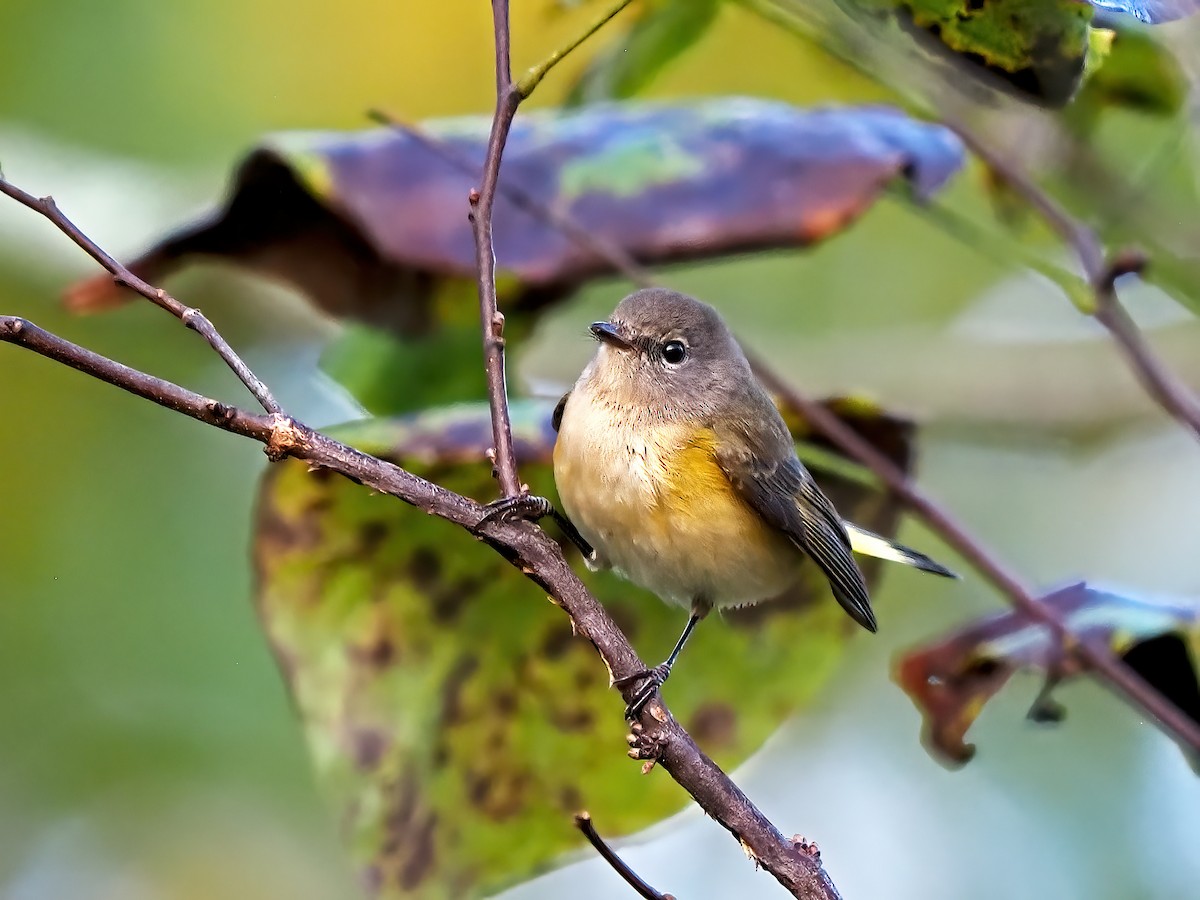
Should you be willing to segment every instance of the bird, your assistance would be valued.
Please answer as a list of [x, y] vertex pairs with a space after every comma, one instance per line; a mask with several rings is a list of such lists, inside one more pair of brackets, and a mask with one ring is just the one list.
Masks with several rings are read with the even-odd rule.
[[646, 288], [625, 296], [608, 319], [591, 323], [590, 332], [600, 346], [572, 388], [559, 402], [551, 419], [557, 434], [553, 454], [554, 479], [565, 517], [545, 498], [524, 495], [491, 503], [487, 516], [538, 518], [552, 516], [580, 548], [590, 569], [609, 569], [690, 613], [683, 631], [664, 663], [614, 682], [618, 687], [639, 686], [625, 711], [633, 719], [668, 678], [693, 630], [711, 611], [752, 604], [778, 596], [797, 580], [806, 557], [824, 573], [836, 600], [854, 621], [872, 633], [878, 629], [864, 578], [853, 555], [858, 552], [950, 578], [955, 574], [921, 553], [843, 520], [796, 454], [795, 443], [769, 393], [756, 378], [742, 349], [716, 308], [684, 294], [661, 288]]

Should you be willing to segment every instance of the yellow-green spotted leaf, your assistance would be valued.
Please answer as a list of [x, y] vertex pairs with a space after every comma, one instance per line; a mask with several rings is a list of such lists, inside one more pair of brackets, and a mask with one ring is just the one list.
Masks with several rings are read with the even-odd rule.
[[[568, 617], [498, 554], [457, 527], [326, 472], [291, 461], [272, 467], [261, 486], [254, 543], [259, 613], [307, 734], [316, 767], [365, 886], [380, 897], [460, 898], [485, 894], [534, 873], [580, 842], [570, 815], [586, 806], [614, 833], [630, 833], [681, 809], [689, 799], [671, 779], [657, 770], [646, 776], [625, 754], [623, 704], [590, 644], [573, 636]], [[704, 621], [665, 692], [667, 702], [706, 752], [728, 768], [746, 758], [792, 713], [804, 707], [827, 682], [847, 640], [860, 631], [828, 594], [823, 579], [810, 572], [806, 581], [780, 600]], [[344, 427], [339, 436], [457, 491], [485, 499], [494, 496], [494, 483], [483, 454], [492, 439], [486, 407], [472, 404], [390, 421], [376, 420]], [[584, 578], [647, 660], [665, 656], [687, 616], [606, 572]], [[512, 408], [521, 472], [534, 491], [554, 496], [549, 460], [553, 437], [549, 403], [519, 402]], [[843, 512], [875, 531], [893, 532], [897, 511], [888, 496], [863, 485], [863, 479], [814, 470]], [[910, 456], [910, 426], [863, 405], [842, 405], [844, 417], [903, 465]]]

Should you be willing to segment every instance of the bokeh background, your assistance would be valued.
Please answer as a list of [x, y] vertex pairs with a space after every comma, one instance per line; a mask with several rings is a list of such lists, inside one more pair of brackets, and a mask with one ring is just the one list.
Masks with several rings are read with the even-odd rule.
[[[0, 350], [0, 897], [6, 900], [188, 898], [351, 898], [356, 888], [310, 774], [301, 733], [251, 608], [247, 545], [254, 487], [265, 461], [256, 446], [182, 419], [13, 347]], [[1049, 585], [1080, 576], [1144, 593], [1196, 595], [1200, 452], [1141, 395], [1110, 344], [1050, 286], [958, 243], [902, 205], [884, 201], [847, 234], [813, 251], [776, 253], [670, 271], [664, 280], [720, 305], [743, 337], [810, 393], [859, 390], [922, 420], [920, 480], [1033, 582]], [[1174, 746], [1096, 684], [1074, 684], [1061, 692], [1070, 718], [1059, 728], [1034, 727], [1022, 718], [1039, 685], [1019, 676], [976, 726], [979, 757], [962, 771], [948, 772], [921, 749], [918, 714], [887, 675], [896, 652], [1002, 603], [972, 575], [953, 585], [895, 571], [878, 593], [881, 635], [856, 639], [833, 686], [737, 773], [739, 782], [779, 824], [813, 837], [847, 898], [1192, 898], [1200, 886], [1200, 785]], [[485, 2], [211, 0], [205, 3], [5, 1], [0, 17], [0, 165], [17, 185], [53, 196], [105, 248], [128, 257], [220, 196], [233, 161], [266, 131], [361, 128], [372, 105], [412, 118], [489, 111], [493, 96], [490, 20]], [[241, 401], [235, 384], [196, 337], [143, 303], [95, 318], [69, 318], [57, 305], [61, 288], [92, 269], [80, 253], [31, 212], [0, 203], [0, 307], [103, 353], [211, 395]], [[354, 404], [317, 371], [317, 356], [338, 329], [286, 291], [217, 267], [189, 272], [170, 283], [176, 295], [204, 310], [294, 413], [320, 426], [356, 416]], [[729, 7], [701, 43], [650, 85], [650, 97], [740, 92], [803, 103], [887, 99], [879, 86], [813, 53], [745, 12]], [[776, 890], [716, 825], [692, 810], [626, 848], [629, 860], [653, 883], [683, 898], [768, 894]], [[1148, 187], [1196, 210], [1195, 147], [1185, 124], [1116, 112], [1101, 125], [1096, 144], [1126, 171], [1168, 145]], [[593, 286], [555, 314], [530, 345], [514, 348], [517, 383], [568, 384], [591, 351], [578, 326], [608, 311], [628, 286], [614, 281]], [[1129, 290], [1131, 308], [1184, 378], [1200, 384], [1199, 332], [1190, 313], [1150, 287]], [[533, 64], [575, 31], [590, 12], [542, 1], [513, 4], [516, 65]], [[600, 861], [587, 857], [510, 895], [608, 897], [625, 891]], [[947, 202], [970, 215], [988, 215], [978, 171], [961, 175]], [[587, 57], [587, 51], [547, 78], [532, 103], [553, 105]], [[1194, 22], [1156, 31], [1178, 47], [1200, 46]], [[902, 538], [955, 562], [918, 524], [907, 522]]]

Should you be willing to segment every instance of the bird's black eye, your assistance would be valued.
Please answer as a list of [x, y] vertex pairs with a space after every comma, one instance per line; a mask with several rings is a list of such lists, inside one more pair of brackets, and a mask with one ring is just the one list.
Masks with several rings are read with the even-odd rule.
[[681, 341], [673, 340], [664, 344], [662, 350], [662, 357], [667, 364], [677, 365], [681, 363], [686, 359], [687, 353], [687, 347]]

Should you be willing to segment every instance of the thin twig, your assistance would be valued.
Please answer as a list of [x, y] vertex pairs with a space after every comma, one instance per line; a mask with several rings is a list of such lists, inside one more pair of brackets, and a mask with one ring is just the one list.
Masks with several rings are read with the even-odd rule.
[[280, 407], [265, 384], [258, 378], [199, 310], [184, 305], [163, 290], [152, 286], [137, 276], [102, 249], [78, 228], [59, 208], [52, 197], [36, 197], [0, 177], [0, 192], [10, 197], [46, 218], [111, 274], [116, 283], [134, 291], [182, 321], [189, 328], [199, 333], [226, 363], [265, 410], [272, 415], [281, 413]]
[[[617, 243], [584, 226], [570, 214], [541, 201], [534, 195], [518, 185], [501, 182], [497, 186], [497, 193], [505, 198], [517, 208], [556, 228], [583, 249], [588, 250], [630, 281], [642, 287], [654, 286], [653, 276], [632, 255]], [[392, 128], [410, 137], [443, 160], [466, 174], [474, 174], [477, 168], [475, 163], [453, 145], [430, 134], [419, 126], [403, 121], [380, 109], [368, 110], [368, 117], [379, 124]]]
[[504, 350], [504, 319], [498, 308], [496, 292], [494, 243], [492, 229], [492, 216], [504, 145], [522, 96], [512, 86], [511, 75], [507, 0], [493, 0], [496, 82], [496, 104], [490, 131], [480, 187], [469, 192], [470, 218], [474, 233], [485, 366], [494, 442], [494, 464], [502, 495], [511, 497], [521, 493], [521, 484], [517, 471], [507, 397]]
[[493, 432], [495, 469], [502, 495], [512, 497], [522, 492], [522, 486], [517, 471], [507, 399], [503, 332], [504, 318], [498, 307], [495, 274], [496, 265], [492, 221], [503, 153], [512, 123], [520, 104], [552, 68], [629, 4], [630, 0], [618, 3], [595, 21], [579, 36], [526, 73], [519, 82], [512, 82], [508, 0], [492, 0], [495, 61], [496, 102], [486, 152], [480, 186], [469, 193], [470, 217], [474, 234], [485, 364]]
[[647, 900], [675, 900], [674, 895], [659, 892], [638, 875], [604, 840], [595, 829], [590, 814], [584, 811], [575, 815], [574, 820], [575, 824], [601, 856], [639, 895]]
[[[1096, 233], [1067, 212], [1023, 171], [994, 151], [953, 112], [946, 109], [948, 97], [936, 104], [942, 123], [955, 132], [975, 155], [1008, 181], [1013, 190], [1024, 197], [1054, 231], [1076, 252], [1091, 288], [1091, 315], [1107, 329], [1141, 385], [1156, 403], [1200, 438], [1200, 399], [1158, 357], [1120, 303], [1113, 284], [1118, 276], [1142, 268], [1145, 258], [1127, 251], [1108, 257]], [[795, 36], [830, 53], [865, 76], [893, 90], [902, 90], [894, 50], [879, 40], [871, 43], [873, 53], [849, 52], [849, 48], [822, 42], [799, 13], [814, 14], [813, 4], [792, 3], [781, 5], [775, 0], [746, 0], [747, 7]], [[917, 104], [911, 91], [904, 95], [910, 106], [930, 107], [927, 102]], [[1068, 297], [1077, 302], [1080, 293], [1067, 287]], [[967, 77], [977, 81], [981, 73], [974, 71]], [[879, 75], [881, 66], [892, 79]]]
[[962, 121], [953, 116], [943, 115], [943, 122], [956, 133], [972, 153], [1002, 178], [1012, 190], [1024, 198], [1076, 254], [1094, 295], [1093, 317], [1107, 329], [1143, 388], [1165, 411], [1200, 438], [1200, 400], [1166, 365], [1155, 353], [1118, 298], [1114, 282], [1122, 275], [1140, 271], [1148, 261], [1139, 254], [1127, 250], [1108, 256], [1095, 231], [1070, 214], [1015, 163], [996, 151]]
[[599, 16], [573, 39], [568, 43], [554, 52], [542, 62], [528, 70], [515, 86], [522, 99], [527, 98], [550, 70], [595, 33], [630, 4], [633, 0], [620, 0]]
[[992, 554], [947, 510], [913, 484], [904, 471], [826, 408], [803, 395], [756, 362], [756, 371], [764, 384], [815, 428], [869, 469], [982, 575], [1009, 598], [1013, 606], [1034, 620], [1047, 626], [1059, 641], [1076, 648], [1076, 652], [1098, 674], [1129, 701], [1156, 719], [1162, 728], [1184, 747], [1200, 753], [1200, 727], [1177, 706], [1107, 650], [1079, 640], [1021, 579]]
[[[576, 632], [594, 645], [614, 681], [646, 669], [626, 637], [565, 561], [558, 544], [537, 527], [523, 521], [505, 522], [492, 518], [483, 524], [485, 506], [421, 478], [396, 465], [347, 446], [286, 415], [254, 415], [128, 367], [58, 337], [19, 317], [0, 316], [0, 341], [21, 346], [164, 407], [232, 433], [264, 443], [268, 457], [276, 461], [290, 456], [328, 470], [456, 524], [501, 551], [505, 559], [548, 593], [571, 618]], [[647, 735], [646, 745], [652, 746], [652, 760], [662, 766], [708, 815], [720, 822], [793, 895], [804, 900], [837, 900], [839, 895], [819, 862], [797, 850], [712, 760], [705, 755], [657, 696], [643, 710], [637, 730]], [[633, 700], [635, 684], [623, 691], [624, 702]]]

